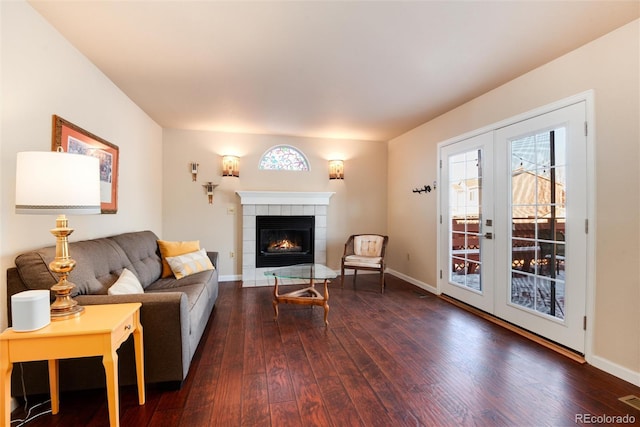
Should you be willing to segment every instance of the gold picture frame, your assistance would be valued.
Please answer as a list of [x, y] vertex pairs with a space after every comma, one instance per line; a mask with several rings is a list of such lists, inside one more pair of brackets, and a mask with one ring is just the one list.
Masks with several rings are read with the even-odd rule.
[[119, 147], [56, 115], [53, 115], [52, 150], [56, 151], [60, 148], [65, 152], [92, 156], [97, 157], [100, 161], [101, 205], [101, 214], [116, 214], [118, 207], [118, 182], [119, 160]]

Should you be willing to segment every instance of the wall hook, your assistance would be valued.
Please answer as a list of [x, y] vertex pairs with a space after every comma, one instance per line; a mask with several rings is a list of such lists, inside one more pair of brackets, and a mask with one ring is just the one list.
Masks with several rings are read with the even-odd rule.
[[412, 190], [414, 192], [412, 193], [417, 193], [419, 194], [425, 192], [423, 193], [427, 193], [431, 192], [432, 189], [430, 185], [426, 185], [422, 188], [416, 188]]

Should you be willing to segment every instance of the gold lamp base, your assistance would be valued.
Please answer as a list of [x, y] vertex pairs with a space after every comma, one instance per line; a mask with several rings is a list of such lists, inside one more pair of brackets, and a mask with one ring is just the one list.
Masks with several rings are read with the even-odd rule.
[[71, 296], [70, 294], [75, 285], [67, 281], [64, 275], [57, 284], [51, 287], [55, 294], [56, 299], [51, 305], [50, 310], [51, 320], [64, 320], [69, 318], [76, 317], [83, 313], [84, 307], [80, 306]]
[[49, 268], [55, 273], [59, 274], [59, 282], [51, 288], [55, 295], [55, 300], [51, 305], [51, 320], [63, 320], [79, 316], [84, 312], [84, 307], [80, 306], [70, 295], [75, 285], [67, 280], [68, 275], [75, 268], [76, 262], [69, 257], [68, 237], [74, 230], [68, 227], [68, 221], [65, 215], [59, 215], [56, 221], [56, 228], [49, 231], [56, 237], [56, 254], [54, 260], [49, 264]]

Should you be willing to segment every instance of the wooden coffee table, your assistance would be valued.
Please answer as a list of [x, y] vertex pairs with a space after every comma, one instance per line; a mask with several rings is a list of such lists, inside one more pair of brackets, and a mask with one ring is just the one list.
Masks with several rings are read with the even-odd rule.
[[[299, 264], [297, 265], [283, 267], [265, 272], [265, 276], [273, 276], [275, 280], [273, 305], [275, 313], [275, 319], [278, 319], [278, 304], [285, 303], [302, 305], [321, 306], [324, 308], [324, 319], [325, 325], [328, 325], [329, 300], [328, 283], [337, 276], [336, 272], [329, 268], [321, 264]], [[308, 281], [308, 287], [283, 294], [279, 294], [279, 279], [290, 279]], [[320, 293], [315, 287], [315, 282], [321, 280], [324, 282], [324, 294]]]

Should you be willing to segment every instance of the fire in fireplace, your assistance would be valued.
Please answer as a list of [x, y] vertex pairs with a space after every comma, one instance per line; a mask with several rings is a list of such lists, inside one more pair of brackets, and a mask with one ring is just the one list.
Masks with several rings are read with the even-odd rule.
[[267, 252], [270, 253], [295, 252], [301, 252], [303, 247], [295, 241], [290, 240], [286, 237], [283, 239], [277, 240], [270, 243], [267, 248]]
[[314, 238], [315, 216], [256, 216], [256, 267], [268, 267], [283, 266], [304, 263], [312, 263], [314, 259]]

